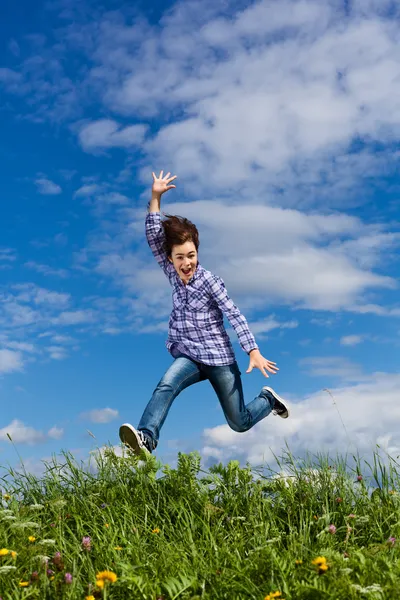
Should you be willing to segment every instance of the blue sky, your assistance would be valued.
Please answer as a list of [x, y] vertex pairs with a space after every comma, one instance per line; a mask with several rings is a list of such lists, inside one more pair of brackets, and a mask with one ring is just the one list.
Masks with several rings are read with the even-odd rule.
[[[0, 390], [2, 406], [0, 429], [0, 462], [15, 464], [18, 459], [6, 436], [9, 431], [29, 469], [39, 470], [40, 460], [66, 448], [84, 460], [94, 448], [117, 443], [119, 422], [137, 422], [156, 384], [171, 361], [164, 345], [171, 293], [145, 243], [143, 224], [153, 170], [164, 168], [178, 175], [178, 188], [165, 197], [166, 210], [190, 217], [199, 227], [201, 264], [223, 277], [230, 293], [246, 316], [265, 356], [278, 362], [280, 373], [269, 381], [293, 403], [293, 416], [286, 424], [271, 417], [244, 435], [229, 431], [210, 385], [204, 383], [186, 391], [176, 402], [164, 427], [158, 453], [163, 460], [173, 461], [177, 451], [200, 450], [206, 462], [233, 457], [259, 464], [288, 443], [295, 453], [352, 447], [367, 454], [377, 442], [390, 453], [399, 452], [398, 366], [400, 305], [398, 301], [400, 82], [398, 24], [400, 2], [335, 2], [299, 1], [225, 2], [222, 9], [211, 2], [137, 3], [133, 6], [117, 1], [104, 2], [46, 1], [0, 7], [1, 232], [0, 257]], [[246, 398], [253, 398], [265, 382], [261, 374], [243, 375]], [[326, 387], [333, 391], [351, 439], [346, 436]], [[247, 358], [236, 343], [237, 357], [242, 373], [247, 369]]]

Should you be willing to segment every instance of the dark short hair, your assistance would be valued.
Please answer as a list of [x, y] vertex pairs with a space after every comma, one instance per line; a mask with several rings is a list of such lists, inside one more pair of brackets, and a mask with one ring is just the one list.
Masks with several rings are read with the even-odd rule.
[[199, 247], [199, 234], [196, 226], [190, 221], [184, 217], [169, 215], [166, 214], [162, 224], [165, 238], [164, 243], [164, 248], [168, 257], [171, 256], [173, 246], [177, 245], [181, 245], [188, 241], [193, 242], [197, 252]]

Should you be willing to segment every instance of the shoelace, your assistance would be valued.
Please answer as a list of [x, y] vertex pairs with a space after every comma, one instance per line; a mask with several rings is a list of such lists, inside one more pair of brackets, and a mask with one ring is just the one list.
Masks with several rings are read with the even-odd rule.
[[147, 439], [141, 430], [139, 430], [138, 433], [142, 444], [146, 449], [150, 451], [149, 443]]

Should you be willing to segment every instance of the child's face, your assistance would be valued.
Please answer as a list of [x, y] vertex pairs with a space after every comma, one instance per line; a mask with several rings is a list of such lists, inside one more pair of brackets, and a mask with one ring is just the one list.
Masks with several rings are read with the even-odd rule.
[[171, 255], [169, 259], [173, 264], [178, 275], [185, 284], [190, 280], [196, 270], [198, 258], [196, 249], [194, 244], [192, 241], [188, 241], [181, 245], [173, 245]]

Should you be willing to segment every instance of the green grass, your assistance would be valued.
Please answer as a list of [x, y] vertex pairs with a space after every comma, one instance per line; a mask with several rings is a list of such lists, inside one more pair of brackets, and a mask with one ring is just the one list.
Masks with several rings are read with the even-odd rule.
[[[300, 463], [287, 454], [281, 466], [290, 476], [278, 478], [269, 472], [257, 473], [234, 462], [202, 472], [198, 454], [179, 455], [177, 469], [160, 465], [153, 456], [139, 463], [134, 456], [119, 458], [110, 450], [97, 458], [96, 468], [78, 465], [69, 454], [46, 465], [46, 473], [40, 478], [10, 470], [3, 478], [4, 493], [10, 496], [3, 500], [0, 515], [0, 547], [18, 553], [15, 558], [9, 553], [0, 557], [0, 595], [3, 600], [33, 598], [42, 600], [83, 599], [87, 596], [109, 600], [206, 599], [247, 599], [262, 600], [271, 593], [278, 592], [287, 600], [329, 599], [336, 600], [400, 598], [400, 556], [396, 542], [388, 539], [400, 537], [400, 514], [399, 475], [394, 460], [384, 465], [376, 453], [373, 465], [355, 460], [352, 472], [344, 460], [320, 458]], [[101, 589], [95, 586], [97, 573], [105, 570], [115, 573], [118, 579]], [[323, 573], [311, 562], [318, 556], [325, 557], [327, 568]], [[81, 539], [90, 536], [90, 550], [83, 548]], [[72, 582], [66, 584], [65, 573], [72, 574]], [[20, 581], [29, 583], [21, 588]]]

